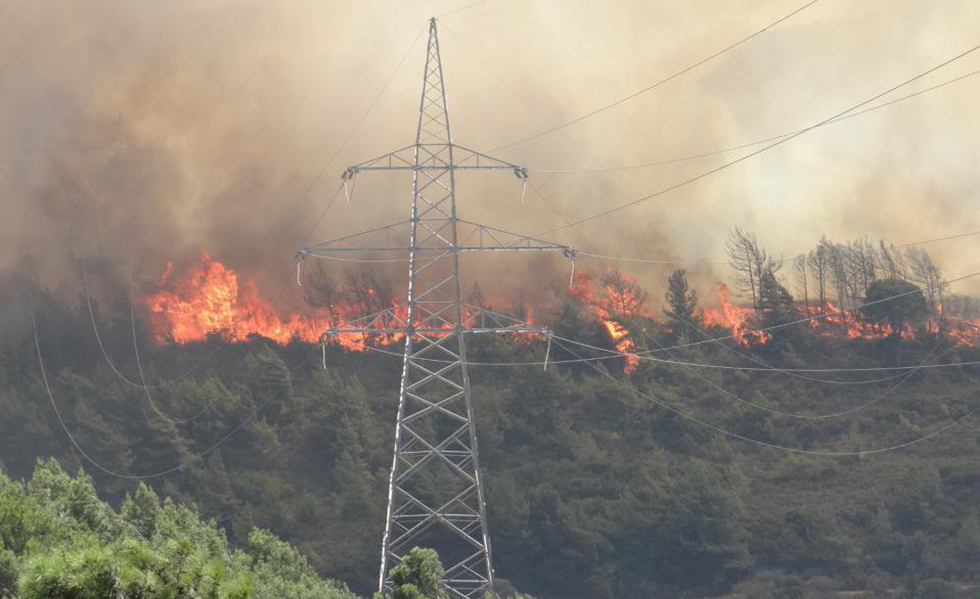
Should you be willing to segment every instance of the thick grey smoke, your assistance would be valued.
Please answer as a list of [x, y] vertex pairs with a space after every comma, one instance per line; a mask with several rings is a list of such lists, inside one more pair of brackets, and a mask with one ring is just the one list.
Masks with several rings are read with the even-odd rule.
[[[121, 274], [133, 263], [144, 278], [159, 274], [166, 260], [189, 259], [204, 250], [269, 286], [289, 276], [291, 256], [337, 188], [342, 167], [412, 142], [425, 47], [421, 39], [367, 120], [320, 180], [317, 176], [393, 70], [429, 16], [467, 4], [461, 1], [391, 2], [180, 0], [163, 3], [116, 0], [96, 3], [58, 1], [5, 3], [0, 8], [0, 183], [5, 215], [0, 224], [0, 268], [30, 270], [49, 283], [62, 279], [74, 259], [101, 258]], [[640, 98], [562, 131], [500, 152], [503, 158], [524, 164], [560, 214], [530, 191], [521, 209], [514, 177], [460, 176], [460, 210], [467, 218], [520, 232], [537, 233], [657, 190], [721, 163], [730, 156], [617, 173], [534, 173], [535, 169], [631, 164], [712, 150], [808, 126], [975, 44], [980, 5], [969, 0], [844, 2], [825, 0], [739, 49]], [[723, 238], [734, 224], [754, 231], [772, 253], [790, 256], [813, 245], [823, 233], [838, 239], [864, 237], [902, 242], [980, 229], [976, 194], [980, 115], [973, 109], [979, 76], [878, 112], [823, 128], [701, 182], [557, 236], [562, 241], [608, 254], [696, 261], [723, 259]], [[442, 48], [454, 135], [458, 142], [481, 150], [501, 146], [625, 95], [785, 15], [801, 3], [793, 0], [654, 2], [640, 0], [615, 2], [495, 0], [443, 19]], [[331, 238], [407, 216], [408, 181], [404, 176], [360, 176], [352, 204], [341, 197], [313, 235], [313, 240]], [[556, 285], [568, 275], [561, 260], [508, 261], [502, 267], [484, 258], [472, 263], [484, 288], [500, 281], [514, 295], [530, 271]], [[951, 276], [975, 269], [976, 237], [929, 246]], [[669, 268], [621, 264], [657, 297]], [[913, 91], [980, 67], [980, 55], [961, 61], [908, 89]], [[725, 273], [702, 269], [698, 285], [705, 288]], [[506, 80], [500, 81], [469, 54], [468, 47]]]

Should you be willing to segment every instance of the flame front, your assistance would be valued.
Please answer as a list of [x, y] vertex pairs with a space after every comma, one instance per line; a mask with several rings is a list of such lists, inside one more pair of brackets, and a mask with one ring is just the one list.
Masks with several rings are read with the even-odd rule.
[[[259, 295], [256, 285], [253, 281], [240, 278], [236, 272], [203, 252], [199, 263], [188, 267], [180, 277], [175, 276], [173, 263], [168, 263], [164, 273], [157, 282], [159, 290], [143, 299], [150, 314], [154, 337], [158, 343], [172, 342], [180, 344], [204, 340], [211, 335], [219, 335], [225, 340], [235, 342], [244, 341], [254, 334], [265, 337], [283, 345], [295, 339], [313, 343], [319, 341], [323, 330], [344, 323], [349, 316], [359, 314], [356, 306], [336, 305], [311, 312], [309, 316], [298, 313], [282, 315], [273, 308], [269, 301]], [[341, 333], [336, 336], [336, 342], [349, 350], [364, 350], [365, 336], [359, 333]], [[398, 340], [401, 336], [392, 335], [384, 338], [382, 342], [390, 343]]]
[[[284, 313], [259, 294], [256, 284], [204, 252], [197, 264], [178, 270], [169, 261], [157, 284], [158, 291], [144, 297], [144, 304], [150, 316], [154, 338], [159, 343], [186, 343], [205, 340], [214, 334], [228, 341], [241, 342], [256, 334], [282, 344], [297, 340], [313, 343], [319, 342], [324, 332], [378, 309], [377, 293], [373, 287], [361, 288], [364, 294], [346, 294], [356, 299], [334, 303], [305, 313]], [[639, 363], [636, 342], [619, 317], [651, 316], [643, 308], [645, 295], [631, 278], [609, 270], [598, 282], [585, 272], [576, 273], [569, 294], [584, 304], [603, 327], [615, 349], [624, 355], [626, 372], [633, 372]], [[828, 302], [823, 306], [799, 306], [800, 315], [815, 317], [808, 325], [818, 334], [856, 339], [880, 339], [894, 334], [890, 326], [863, 321], [857, 313]], [[722, 283], [717, 286], [720, 308], [704, 308], [704, 323], [730, 329], [733, 341], [744, 347], [764, 345], [773, 338], [769, 332], [752, 329], [759, 315], [752, 307], [734, 305], [730, 300], [728, 287]], [[938, 313], [926, 320], [925, 330], [944, 335], [962, 345], [980, 346], [980, 320]], [[390, 344], [404, 339], [402, 332], [385, 335], [342, 332], [331, 335], [330, 340], [349, 350], [364, 351], [368, 341], [374, 344]], [[405, 307], [392, 300], [390, 310], [403, 321], [406, 316]], [[534, 321], [533, 306], [525, 305], [519, 308], [529, 323]], [[522, 333], [513, 338], [526, 341], [540, 339], [540, 334]], [[916, 334], [916, 329], [910, 327], [899, 334], [911, 338]], [[380, 329], [395, 324], [386, 320], [376, 324]], [[463, 318], [474, 327], [476, 323], [468, 312]]]

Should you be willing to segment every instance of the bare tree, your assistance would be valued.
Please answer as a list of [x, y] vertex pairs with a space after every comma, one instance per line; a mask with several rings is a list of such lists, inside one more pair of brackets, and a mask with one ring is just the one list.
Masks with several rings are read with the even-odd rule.
[[811, 250], [807, 258], [807, 265], [811, 273], [811, 277], [817, 286], [817, 296], [821, 311], [825, 308], [827, 300], [826, 287], [826, 267], [827, 263], [825, 253], [825, 248], [821, 245], [815, 249]]
[[735, 278], [736, 288], [741, 294], [750, 293], [753, 306], [758, 306], [758, 297], [756, 281], [755, 258], [757, 247], [754, 234], [745, 233], [739, 227], [735, 227], [731, 232], [726, 242], [726, 251], [730, 265], [735, 272]]
[[793, 273], [797, 286], [802, 292], [807, 317], [810, 315], [809, 296], [807, 270], [807, 256], [804, 254], [800, 254], [793, 260]]
[[910, 246], [905, 252], [909, 262], [912, 281], [922, 286], [931, 305], [934, 310], [942, 311], [943, 292], [949, 286], [942, 276], [941, 268], [931, 257], [926, 250]]
[[730, 234], [726, 244], [726, 252], [729, 258], [729, 263], [736, 273], [736, 288], [743, 295], [747, 294], [751, 295], [753, 307], [758, 309], [760, 301], [761, 280], [764, 274], [769, 273], [775, 275], [783, 266], [783, 259], [772, 259], [766, 251], [759, 246], [754, 233], [743, 232], [739, 227], [735, 227]]
[[904, 279], [901, 267], [899, 265], [895, 250], [886, 246], [884, 241], [881, 239], [879, 252], [882, 267], [887, 278], [900, 279]]

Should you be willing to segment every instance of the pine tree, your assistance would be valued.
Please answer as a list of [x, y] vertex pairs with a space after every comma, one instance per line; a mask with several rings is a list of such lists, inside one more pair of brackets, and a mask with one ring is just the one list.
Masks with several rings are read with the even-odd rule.
[[668, 277], [668, 287], [665, 297], [668, 304], [662, 308], [667, 319], [667, 323], [675, 339], [682, 334], [690, 338], [690, 333], [702, 326], [703, 318], [703, 313], [698, 307], [698, 299], [696, 290], [690, 289], [684, 268], [675, 271]]

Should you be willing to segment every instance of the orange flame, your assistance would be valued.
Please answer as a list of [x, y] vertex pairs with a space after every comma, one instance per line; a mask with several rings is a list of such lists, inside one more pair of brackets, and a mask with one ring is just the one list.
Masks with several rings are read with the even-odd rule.
[[[182, 269], [179, 275], [170, 261], [156, 284], [159, 290], [142, 298], [150, 315], [154, 338], [159, 343], [186, 343], [205, 340], [209, 335], [218, 335], [228, 341], [244, 341], [255, 334], [282, 344], [295, 340], [316, 343], [324, 331], [355, 319], [368, 312], [362, 301], [339, 302], [304, 314], [281, 312], [259, 294], [256, 284], [203, 252], [198, 263]], [[633, 372], [639, 363], [635, 341], [630, 332], [617, 318], [621, 316], [651, 316], [643, 311], [644, 293], [631, 278], [611, 271], [597, 284], [589, 274], [577, 272], [569, 293], [586, 305], [605, 330], [616, 350], [625, 355], [625, 372]], [[800, 307], [802, 312], [821, 317], [810, 321], [810, 326], [821, 335], [842, 335], [852, 339], [876, 339], [893, 334], [891, 327], [867, 322], [829, 302], [823, 306]], [[771, 333], [751, 329], [757, 313], [752, 308], [731, 304], [728, 286], [719, 283], [718, 290], [721, 307], [704, 309], [704, 322], [728, 328], [737, 344], [744, 346], [763, 345], [772, 339]], [[926, 330], [946, 335], [961, 345], [980, 346], [980, 320], [947, 315], [941, 313], [926, 322]], [[387, 335], [368, 335], [360, 333], [340, 333], [330, 338], [347, 350], [365, 351], [365, 342], [390, 344], [405, 338], [402, 333]], [[535, 321], [535, 306], [525, 305], [518, 307], [529, 324]], [[406, 307], [393, 301], [391, 307], [398, 318], [405, 320]], [[516, 340], [537, 340], [542, 336], [532, 333], [514, 334]], [[902, 337], [912, 337], [916, 332], [911, 328], [901, 331]], [[366, 295], [375, 298], [376, 290], [368, 287]], [[392, 324], [377, 322], [379, 329]], [[376, 300], [370, 311], [378, 310]]]
[[[323, 329], [341, 324], [358, 311], [354, 306], [331, 306], [327, 309], [315, 311], [308, 317], [298, 313], [280, 315], [267, 300], [260, 296], [254, 282], [247, 279], [240, 279], [236, 272], [203, 252], [199, 264], [188, 267], [179, 278], [175, 277], [173, 264], [168, 262], [164, 273], [157, 282], [159, 290], [145, 297], [144, 302], [150, 314], [154, 337], [158, 343], [172, 342], [180, 344], [204, 340], [210, 335], [219, 335], [227, 341], [244, 341], [254, 334], [265, 337], [283, 345], [295, 339], [313, 343], [319, 341]], [[336, 341], [345, 348], [352, 350], [363, 350], [364, 335], [357, 333], [343, 333], [336, 336]], [[382, 342], [396, 342], [401, 336], [393, 335]]]
[[718, 283], [718, 293], [722, 308], [708, 308], [704, 310], [704, 320], [706, 324], [722, 326], [731, 330], [732, 337], [736, 343], [742, 346], [761, 345], [769, 341], [772, 335], [767, 332], [752, 330], [752, 320], [756, 312], [751, 308], [732, 304], [729, 298], [729, 288], [723, 283]]
[[[636, 346], [635, 342], [630, 336], [630, 331], [611, 316], [611, 311], [627, 316], [634, 316], [640, 313], [642, 303], [635, 293], [623, 286], [617, 287], [607, 283], [604, 287], [605, 299], [598, 298], [593, 290], [593, 281], [591, 276], [582, 272], [576, 272], [569, 293], [591, 309], [594, 315], [606, 330], [616, 350], [624, 354], [625, 362], [624, 371], [628, 373], [634, 372], [639, 362], [639, 357], [635, 354]], [[635, 283], [631, 278], [623, 276], [624, 280], [630, 284]]]
[[[186, 343], [205, 340], [211, 335], [218, 335], [227, 341], [236, 342], [244, 341], [254, 334], [284, 345], [295, 339], [311, 343], [319, 342], [324, 332], [377, 310], [376, 289], [366, 288], [367, 300], [334, 303], [327, 307], [309, 311], [308, 315], [297, 313], [282, 314], [266, 299], [261, 297], [254, 282], [243, 277], [206, 253], [202, 253], [199, 263], [189, 266], [176, 277], [174, 265], [168, 261], [164, 272], [157, 281], [158, 291], [144, 297], [144, 303], [150, 315], [154, 338], [159, 343]], [[329, 336], [328, 340], [354, 351], [366, 351], [366, 342], [387, 345], [405, 339], [402, 332], [388, 334], [341, 332]], [[407, 308], [393, 300], [390, 306], [397, 320], [404, 322], [407, 317]], [[512, 335], [516, 340], [529, 342], [543, 338], [539, 333], [523, 332]], [[479, 319], [473, 319], [475, 313], [467, 308], [463, 316], [466, 326], [481, 326]], [[399, 325], [383, 318], [376, 322], [363, 324], [369, 328], [386, 328]], [[532, 306], [519, 307], [526, 315], [525, 321], [531, 325], [535, 321]], [[452, 325], [442, 320], [427, 325], [451, 330]]]

